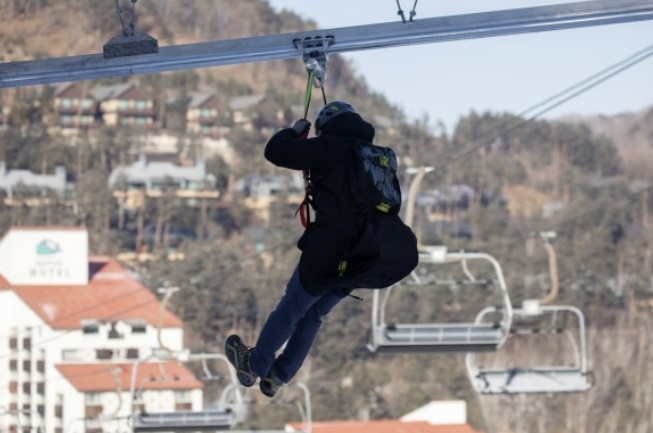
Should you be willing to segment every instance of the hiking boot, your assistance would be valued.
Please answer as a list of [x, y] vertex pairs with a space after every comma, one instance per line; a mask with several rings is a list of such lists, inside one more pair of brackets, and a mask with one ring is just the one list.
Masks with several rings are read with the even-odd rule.
[[254, 385], [258, 376], [250, 369], [250, 359], [253, 348], [245, 345], [239, 336], [234, 334], [227, 338], [225, 346], [225, 352], [228, 359], [236, 370], [238, 379], [241, 384], [246, 387], [250, 387]]
[[284, 384], [280, 379], [276, 377], [272, 369], [266, 377], [262, 377], [260, 381], [260, 389], [262, 393], [266, 396], [270, 398], [274, 397], [279, 388]]

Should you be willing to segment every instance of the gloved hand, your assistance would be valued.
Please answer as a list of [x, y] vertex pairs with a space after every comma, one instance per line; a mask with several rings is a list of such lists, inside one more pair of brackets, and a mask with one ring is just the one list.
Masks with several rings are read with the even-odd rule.
[[312, 123], [305, 119], [299, 119], [294, 123], [292, 127], [300, 136], [300, 137], [305, 138], [307, 137], [310, 130], [311, 124]]

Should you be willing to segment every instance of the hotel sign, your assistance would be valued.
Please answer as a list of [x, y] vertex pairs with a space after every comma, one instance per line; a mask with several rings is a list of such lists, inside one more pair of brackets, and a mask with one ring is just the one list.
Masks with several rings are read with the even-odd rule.
[[11, 229], [0, 242], [0, 272], [12, 285], [86, 285], [88, 281], [88, 235], [86, 230], [80, 229]]

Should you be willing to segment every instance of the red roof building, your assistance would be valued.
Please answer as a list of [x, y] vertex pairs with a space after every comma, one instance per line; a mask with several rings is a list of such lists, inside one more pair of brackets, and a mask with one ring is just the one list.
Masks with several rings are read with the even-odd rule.
[[0, 240], [0, 332], [7, 344], [0, 346], [0, 405], [7, 408], [3, 421], [8, 432], [38, 428], [44, 433], [63, 433], [62, 426], [72, 426], [68, 433], [115, 431], [129, 431], [128, 420], [136, 408], [150, 413], [201, 410], [203, 406], [203, 385], [186, 366], [169, 358], [183, 350], [183, 322], [176, 316], [162, 307], [154, 292], [142, 284], [115, 260], [109, 257], [88, 256], [88, 233], [84, 227], [23, 228], [10, 229]]
[[[409, 422], [397, 420], [371, 420], [369, 421], [344, 421], [322, 422], [312, 423], [312, 433], [483, 433], [466, 424], [452, 425], [436, 425], [423, 421], [411, 421]], [[294, 432], [301, 431], [304, 426], [300, 423], [291, 423], [287, 425], [287, 431]]]

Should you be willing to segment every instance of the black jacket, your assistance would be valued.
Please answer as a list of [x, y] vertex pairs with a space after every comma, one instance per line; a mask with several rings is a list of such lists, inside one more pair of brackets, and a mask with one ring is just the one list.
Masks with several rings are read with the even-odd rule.
[[[330, 120], [324, 127], [319, 137], [304, 139], [292, 128], [281, 130], [270, 139], [265, 150], [265, 159], [278, 166], [298, 170], [310, 170], [313, 187], [312, 191], [315, 219], [297, 243], [302, 253], [299, 266], [300, 278], [304, 286], [310, 293], [318, 295], [330, 290], [340, 290], [345, 294], [356, 288], [384, 288], [403, 278], [417, 266], [417, 241], [411, 230], [396, 216], [383, 215], [364, 219], [357, 213], [348, 188], [347, 182], [354, 167], [356, 146], [363, 142], [372, 142], [375, 132], [373, 126], [354, 113], [344, 113]], [[347, 260], [347, 270], [339, 276], [338, 264], [343, 260]]]

